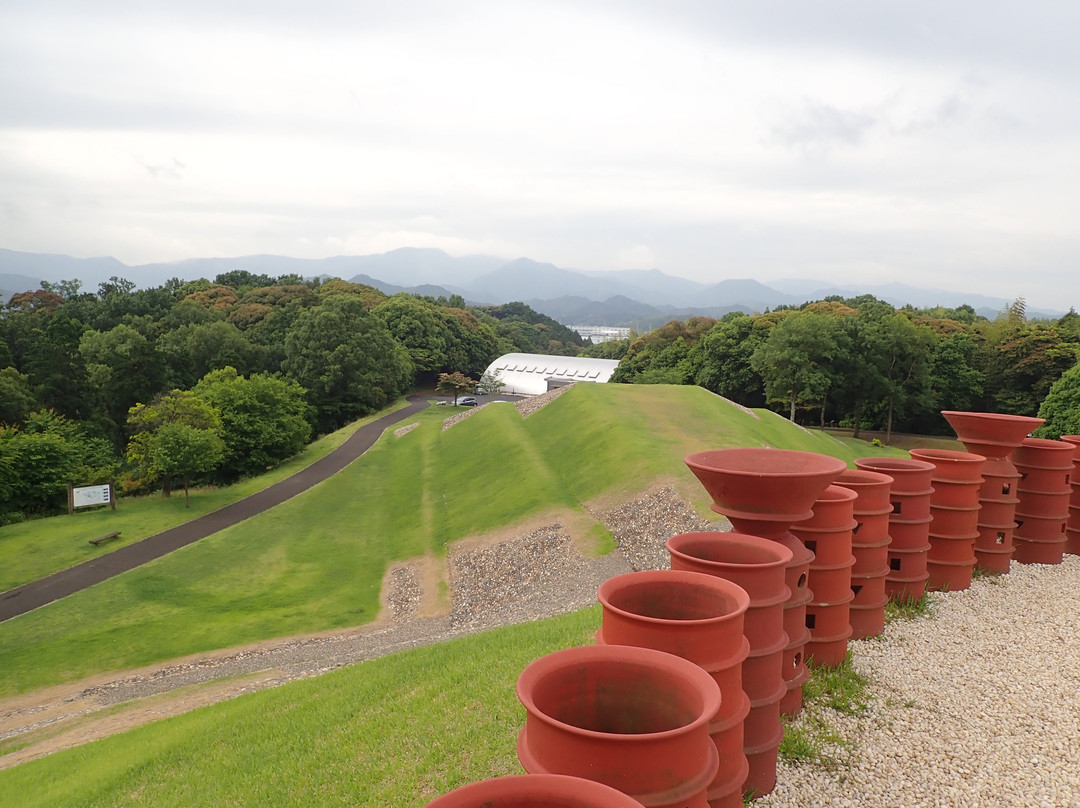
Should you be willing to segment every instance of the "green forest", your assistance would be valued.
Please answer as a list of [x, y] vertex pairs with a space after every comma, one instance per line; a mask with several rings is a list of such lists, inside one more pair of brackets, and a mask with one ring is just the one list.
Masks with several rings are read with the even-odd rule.
[[940, 410], [986, 411], [1047, 417], [1041, 436], [1055, 437], [1080, 431], [1080, 315], [1071, 310], [1057, 321], [1028, 321], [1021, 298], [992, 320], [978, 315], [971, 307], [920, 309], [909, 307], [898, 309], [869, 295], [847, 299], [837, 297], [754, 315], [734, 312], [718, 320], [699, 318], [671, 322], [646, 334], [587, 348], [588, 354], [622, 360], [611, 381], [627, 383], [696, 384], [748, 407], [769, 407], [802, 425], [847, 427], [860, 430], [952, 435]]
[[74, 279], [13, 295], [0, 311], [0, 523], [56, 512], [65, 506], [68, 483], [87, 485], [115, 481], [118, 494], [140, 493], [193, 482], [227, 483], [272, 468], [300, 450], [309, 440], [386, 406], [410, 390], [433, 388], [440, 373], [459, 372], [478, 380], [490, 362], [507, 351], [576, 355], [585, 347], [576, 333], [520, 303], [470, 308], [459, 296], [435, 299], [405, 294], [388, 296], [371, 287], [334, 279], [305, 280], [295, 275], [274, 278], [236, 270], [190, 283], [174, 279], [157, 288], [137, 289], [133, 282], [114, 277], [90, 294]]
[[955, 309], [897, 308], [873, 297], [833, 298], [758, 314], [677, 320], [627, 340], [586, 345], [577, 333], [518, 301], [496, 306], [468, 306], [461, 297], [389, 296], [369, 286], [342, 281], [230, 271], [214, 278], [138, 290], [133, 282], [115, 276], [91, 294], [72, 279], [14, 295], [0, 311], [0, 524], [64, 509], [68, 485], [115, 481], [119, 495], [188, 488], [191, 482], [225, 484], [274, 468], [315, 438], [394, 402], [409, 391], [434, 388], [443, 373], [473, 384], [496, 357], [511, 352], [593, 356], [620, 360], [613, 383], [698, 385], [748, 407], [769, 407], [803, 425], [912, 433], [951, 435], [939, 411], [946, 409], [1041, 415], [1049, 420], [1040, 434], [1052, 437], [1080, 432], [1080, 316], [1073, 310], [1056, 321], [1029, 321], [1021, 298], [990, 320], [966, 305]]

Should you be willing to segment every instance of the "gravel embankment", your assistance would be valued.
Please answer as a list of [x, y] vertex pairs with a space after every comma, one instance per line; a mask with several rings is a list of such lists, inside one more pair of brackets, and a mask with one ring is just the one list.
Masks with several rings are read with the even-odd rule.
[[990, 806], [1069, 808], [1080, 806], [1080, 557], [1067, 556], [1062, 566], [1014, 565], [1006, 577], [976, 580], [968, 591], [933, 594], [933, 616], [890, 623], [882, 639], [852, 642], [854, 667], [869, 678], [872, 697], [869, 712], [855, 720], [823, 708], [812, 710], [855, 744], [848, 763], [831, 772], [815, 766], [780, 766], [777, 790], [754, 804], [767, 808], [819, 805], [867, 808], [913, 806], [960, 808]]

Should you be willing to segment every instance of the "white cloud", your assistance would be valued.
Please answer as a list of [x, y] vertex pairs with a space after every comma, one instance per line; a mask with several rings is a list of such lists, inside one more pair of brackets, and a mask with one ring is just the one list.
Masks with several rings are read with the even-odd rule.
[[0, 246], [31, 251], [113, 255], [129, 263], [212, 255], [279, 252], [305, 257], [416, 246], [529, 257], [581, 268], [657, 267], [687, 278], [745, 274], [922, 277], [940, 285], [994, 284], [996, 295], [1061, 300], [1060, 282], [1040, 283], [1075, 266], [1080, 253], [1073, 233], [1080, 205], [1079, 112], [1075, 100], [1080, 60], [1066, 33], [1078, 14], [1071, 3], [937, 5], [918, 0], [899, 6], [850, 2], [674, 3], [325, 3], [310, 9], [287, 3], [67, 3], [46, 1], [0, 6], [0, 148]]

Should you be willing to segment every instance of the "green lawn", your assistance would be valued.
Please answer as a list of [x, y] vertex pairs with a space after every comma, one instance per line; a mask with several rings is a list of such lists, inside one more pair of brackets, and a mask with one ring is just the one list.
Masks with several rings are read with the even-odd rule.
[[[696, 387], [582, 385], [524, 421], [510, 404], [490, 405], [448, 431], [440, 429], [448, 410], [432, 408], [417, 416], [420, 427], [397, 439], [390, 430], [362, 459], [320, 485], [274, 509], [121, 576], [0, 625], [0, 695], [21, 692], [99, 672], [137, 666], [192, 653], [281, 636], [367, 623], [377, 616], [381, 583], [390, 563], [430, 553], [441, 555], [452, 541], [514, 524], [551, 509], [570, 509], [589, 525], [582, 503], [614, 491], [637, 492], [656, 479], [671, 479], [696, 498], [695, 505], [707, 514], [708, 499], [681, 460], [688, 451], [729, 446], [766, 445], [831, 454], [850, 462], [856, 457], [897, 451], [847, 445], [819, 433], [807, 432], [766, 411], [749, 414]], [[607, 532], [593, 528], [587, 536], [602, 543]]]
[[417, 807], [460, 785], [503, 774], [522, 773], [514, 746], [525, 715], [513, 689], [519, 673], [534, 659], [563, 648], [591, 643], [600, 621], [599, 606], [566, 616], [502, 629], [364, 662], [317, 678], [251, 694], [14, 767], [0, 773], [0, 804], [7, 805], [4, 795], [17, 795], [20, 808], [65, 806], [194, 807], [374, 806]]
[[[190, 491], [190, 507], [186, 508], [182, 488], [167, 500], [155, 495], [119, 499], [115, 510], [99, 509], [78, 512], [74, 515], [33, 520], [0, 528], [0, 591], [7, 590], [93, 558], [105, 555], [121, 547], [221, 508], [233, 502], [260, 491], [308, 466], [339, 446], [362, 425], [408, 405], [402, 401], [384, 411], [316, 440], [295, 457], [270, 472], [225, 488], [201, 488]], [[96, 546], [89, 544], [89, 539], [121, 530], [121, 537]]]

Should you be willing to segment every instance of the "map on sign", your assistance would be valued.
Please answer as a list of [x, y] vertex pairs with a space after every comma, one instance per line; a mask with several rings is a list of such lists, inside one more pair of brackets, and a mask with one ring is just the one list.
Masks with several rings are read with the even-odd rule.
[[83, 487], [77, 487], [72, 489], [73, 499], [73, 507], [77, 508], [109, 504], [111, 500], [111, 487], [109, 484]]

